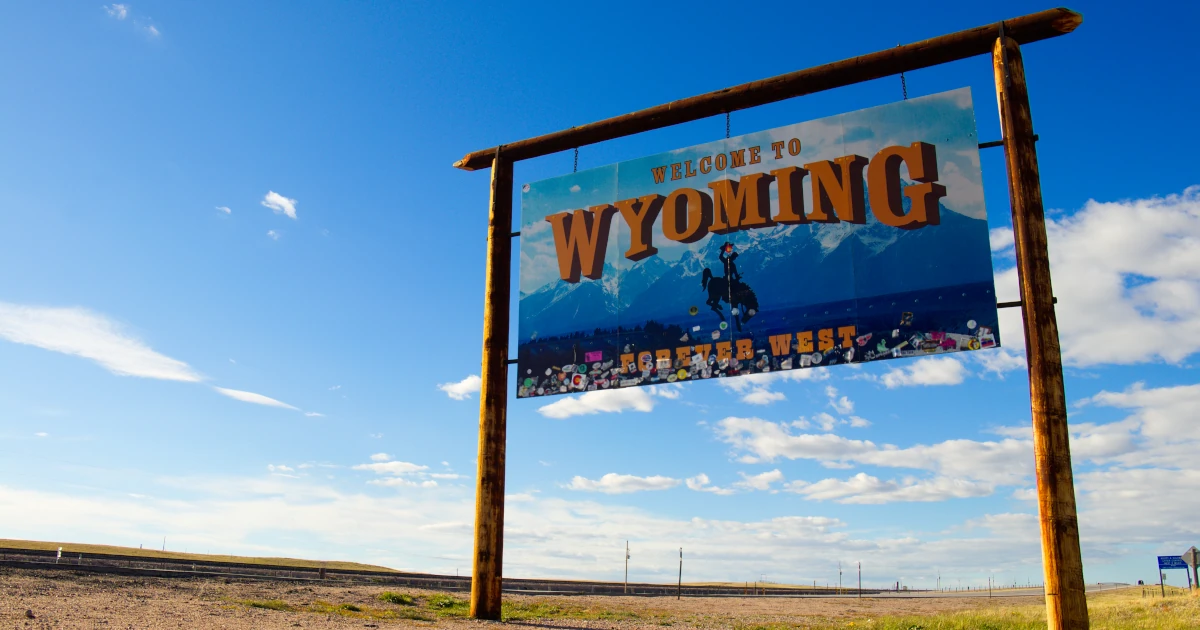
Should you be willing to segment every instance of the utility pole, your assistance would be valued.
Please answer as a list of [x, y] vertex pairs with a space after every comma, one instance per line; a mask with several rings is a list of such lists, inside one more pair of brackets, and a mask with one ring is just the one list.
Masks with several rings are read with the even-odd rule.
[[858, 564], [858, 598], [862, 598], [861, 577], [861, 560], [856, 564]]
[[1045, 585], [1048, 630], [1088, 629], [1089, 623], [1080, 546], [1060, 345], [1052, 290], [1043, 202], [1024, 66], [1019, 43], [1006, 35], [1003, 21], [993, 48], [993, 65], [1005, 152], [1027, 356], [1035, 463]]
[[839, 572], [838, 591], [838, 595], [841, 596], [842, 586], [842, 564], [839, 559]]
[[629, 543], [627, 539], [625, 559], [625, 574], [624, 593], [627, 594], [628, 592], [628, 571], [630, 555], [629, 552]]
[[682, 553], [682, 546], [679, 552], [679, 579], [677, 587], [677, 600], [682, 598], [681, 597], [682, 567], [683, 554]]

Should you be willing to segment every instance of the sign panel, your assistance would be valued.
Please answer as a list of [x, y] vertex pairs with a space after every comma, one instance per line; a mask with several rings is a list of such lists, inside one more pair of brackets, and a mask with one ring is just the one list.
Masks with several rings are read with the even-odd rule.
[[1194, 546], [1185, 551], [1181, 558], [1188, 566], [1195, 568], [1200, 565], [1200, 551]]
[[618, 388], [991, 348], [1000, 345], [993, 275], [971, 93], [962, 89], [704, 144], [523, 185], [522, 191], [517, 395], [523, 397]]
[[1158, 565], [1160, 570], [1171, 569], [1188, 569], [1188, 565], [1181, 556], [1158, 556]]

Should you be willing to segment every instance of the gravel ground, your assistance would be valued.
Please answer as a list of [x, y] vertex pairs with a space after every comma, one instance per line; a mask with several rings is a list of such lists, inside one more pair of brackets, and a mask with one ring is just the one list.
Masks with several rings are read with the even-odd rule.
[[[854, 598], [832, 599], [804, 598], [694, 598], [577, 596], [567, 597], [505, 596], [519, 606], [554, 605], [575, 612], [574, 618], [529, 619], [501, 624], [442, 617], [427, 609], [385, 604], [376, 598], [387, 586], [333, 586], [279, 582], [127, 577], [63, 571], [37, 571], [0, 567], [0, 629], [67, 628], [141, 629], [192, 628], [359, 628], [368, 627], [479, 628], [516, 627], [611, 629], [660, 628], [667, 625], [706, 629], [711, 628], [748, 627], [775, 622], [798, 623], [898, 615], [914, 615], [1042, 603], [1041, 597], [983, 598]], [[285, 601], [294, 610], [284, 611], [253, 608], [243, 602]], [[312, 608], [335, 608], [345, 604], [360, 607], [364, 612], [313, 612]], [[377, 615], [416, 614], [427, 616], [429, 620], [370, 618]], [[422, 599], [433, 592], [391, 587]]]

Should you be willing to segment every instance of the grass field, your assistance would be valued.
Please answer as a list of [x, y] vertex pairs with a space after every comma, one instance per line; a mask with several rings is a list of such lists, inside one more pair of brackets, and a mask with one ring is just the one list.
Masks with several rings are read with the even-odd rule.
[[309, 560], [277, 557], [255, 557], [190, 553], [105, 545], [0, 539], [0, 548], [9, 548], [27, 550], [55, 551], [61, 546], [64, 556], [75, 554], [103, 554], [179, 560], [188, 560], [200, 562], [231, 563], [251, 564], [314, 569], [324, 568], [334, 570], [374, 571], [396, 572], [390, 568], [353, 562]]
[[[726, 627], [742, 630], [829, 630], [849, 628], [875, 630], [1033, 630], [1046, 628], [1044, 605], [1007, 605], [1000, 599], [996, 605], [980, 610], [923, 615], [865, 617], [861, 616], [808, 616], [767, 620], [708, 614], [698, 615], [662, 610], [575, 604], [568, 600], [540, 600], [526, 598], [516, 601], [504, 601], [503, 621], [596, 621], [625, 622], [640, 626]], [[1200, 627], [1200, 597], [1178, 588], [1169, 588], [1165, 599], [1159, 596], [1157, 588], [1144, 590], [1139, 586], [1096, 594], [1088, 598], [1092, 630], [1193, 630]], [[467, 600], [449, 595], [414, 595], [386, 592], [377, 597], [384, 606], [379, 608], [346, 604], [338, 605], [318, 601], [305, 605], [292, 605], [277, 601], [241, 601], [243, 606], [297, 612], [304, 611], [380, 620], [399, 619], [426, 620], [467, 617]], [[854, 600], [845, 600], [848, 608]]]

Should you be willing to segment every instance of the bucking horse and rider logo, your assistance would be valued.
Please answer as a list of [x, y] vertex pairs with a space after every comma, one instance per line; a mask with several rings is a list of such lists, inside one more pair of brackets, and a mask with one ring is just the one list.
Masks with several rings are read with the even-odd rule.
[[724, 269], [724, 276], [714, 276], [710, 268], [705, 268], [702, 277], [702, 289], [708, 292], [706, 303], [724, 322], [726, 319], [720, 302], [725, 301], [731, 308], [735, 325], [740, 332], [743, 323], [748, 322], [756, 313], [759, 307], [756, 294], [747, 284], [743, 282], [735, 262], [739, 254], [735, 252], [733, 244], [726, 242], [720, 248], [719, 259]]

